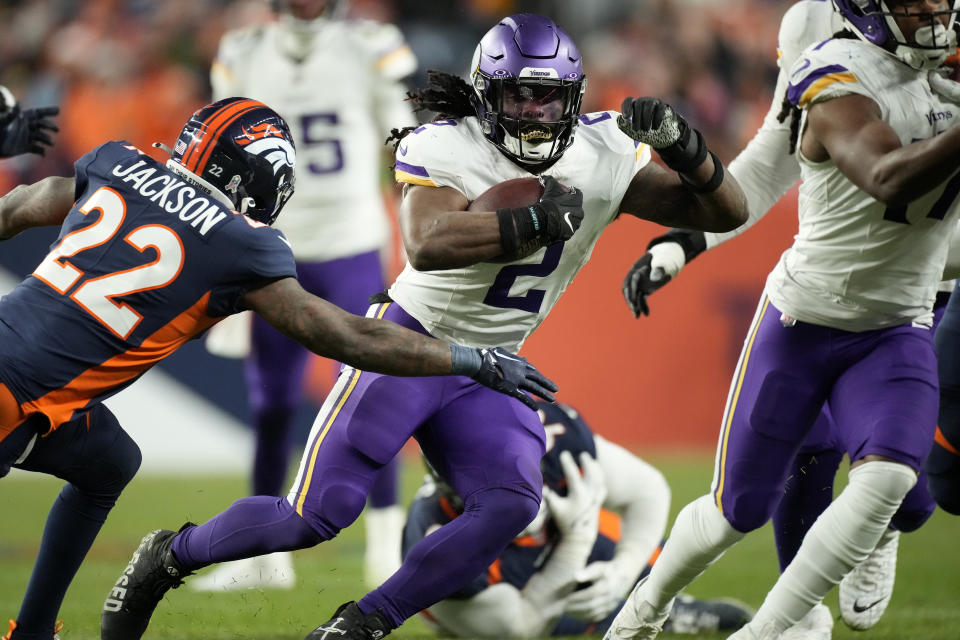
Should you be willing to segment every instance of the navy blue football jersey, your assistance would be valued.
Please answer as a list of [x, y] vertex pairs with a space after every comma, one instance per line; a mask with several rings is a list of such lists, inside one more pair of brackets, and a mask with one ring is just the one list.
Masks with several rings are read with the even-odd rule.
[[280, 278], [297, 276], [290, 246], [278, 230], [259, 224], [219, 203], [203, 187], [188, 182], [127, 142], [108, 142], [85, 154], [75, 165], [76, 201], [47, 257], [16, 289], [0, 301], [0, 382], [6, 385], [26, 415], [43, 413], [54, 428], [132, 383], [150, 367], [227, 315], [240, 311], [239, 300], [245, 292]]

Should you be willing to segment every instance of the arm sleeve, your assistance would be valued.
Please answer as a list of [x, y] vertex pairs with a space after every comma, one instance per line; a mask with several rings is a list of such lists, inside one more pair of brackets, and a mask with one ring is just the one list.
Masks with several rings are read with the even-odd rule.
[[789, 8], [781, 21], [778, 37], [778, 65], [780, 69], [772, 102], [761, 127], [743, 151], [729, 164], [728, 169], [740, 184], [747, 198], [749, 216], [747, 221], [735, 230], [724, 233], [705, 233], [706, 247], [710, 249], [744, 232], [765, 216], [770, 209], [800, 178], [800, 169], [795, 155], [789, 154], [790, 130], [789, 120], [781, 124], [777, 120], [789, 83], [789, 72], [806, 48], [829, 38], [836, 29], [833, 12], [822, 3], [804, 1], [796, 3]]
[[608, 494], [604, 507], [621, 514], [621, 537], [617, 545], [613, 561], [622, 565], [627, 575], [639, 575], [665, 535], [669, 512], [671, 492], [661, 471], [619, 446], [595, 434], [598, 462], [604, 471]]
[[795, 155], [789, 153], [790, 133], [789, 120], [784, 123], [777, 122], [777, 118], [787, 85], [787, 72], [781, 68], [773, 101], [761, 127], [743, 150], [728, 166], [728, 170], [736, 179], [745, 193], [748, 204], [748, 219], [744, 224], [732, 231], [723, 233], [705, 233], [707, 250], [741, 234], [762, 219], [772, 207], [800, 179], [800, 168]]

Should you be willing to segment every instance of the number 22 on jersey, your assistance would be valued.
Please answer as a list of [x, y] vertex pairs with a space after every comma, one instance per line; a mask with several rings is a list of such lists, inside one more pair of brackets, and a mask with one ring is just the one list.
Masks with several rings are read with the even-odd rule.
[[[122, 239], [142, 254], [151, 248], [155, 254], [153, 261], [87, 279], [71, 293], [69, 297], [121, 339], [126, 339], [142, 319], [141, 315], [124, 302], [116, 302], [114, 298], [166, 286], [176, 279], [184, 263], [184, 247], [180, 238], [171, 228], [157, 224], [147, 224], [135, 228]], [[61, 294], [66, 294], [86, 274], [72, 264], [67, 259], [111, 241], [121, 228], [126, 214], [126, 202], [120, 194], [108, 187], [100, 187], [80, 206], [79, 211], [86, 216], [97, 210], [101, 214], [93, 224], [67, 234], [34, 271], [33, 275]]]

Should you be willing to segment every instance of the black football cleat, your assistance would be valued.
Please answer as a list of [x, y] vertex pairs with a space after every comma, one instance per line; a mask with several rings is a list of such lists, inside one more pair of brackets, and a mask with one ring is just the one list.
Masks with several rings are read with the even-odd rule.
[[363, 614], [355, 602], [351, 601], [341, 605], [330, 620], [319, 626], [308, 635], [305, 640], [379, 640], [390, 633], [392, 628], [386, 618], [379, 613]]
[[[182, 578], [191, 574], [180, 565], [170, 549], [172, 541], [177, 532], [162, 529], [150, 532], [142, 540], [123, 573], [109, 593], [101, 613], [101, 640], [138, 640], [143, 634], [157, 605], [169, 589], [179, 587], [183, 582]], [[194, 525], [187, 523], [181, 530]]]
[[751, 620], [754, 612], [750, 607], [733, 599], [699, 600], [685, 594], [679, 594], [674, 602], [673, 607], [663, 627], [664, 632], [683, 634], [692, 634], [715, 631], [735, 631]]

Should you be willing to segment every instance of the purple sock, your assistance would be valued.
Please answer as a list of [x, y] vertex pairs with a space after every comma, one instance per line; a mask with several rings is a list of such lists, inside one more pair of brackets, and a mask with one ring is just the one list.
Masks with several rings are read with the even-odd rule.
[[185, 568], [192, 571], [212, 564], [251, 557], [279, 551], [286, 551], [311, 547], [326, 539], [310, 528], [285, 499], [269, 496], [255, 496], [237, 500], [225, 511], [201, 525], [188, 528], [174, 538], [172, 548], [174, 555]]
[[774, 532], [777, 552], [781, 572], [789, 565], [799, 548], [804, 536], [814, 522], [833, 500], [834, 478], [843, 454], [833, 449], [814, 453], [800, 452], [795, 459], [792, 473], [787, 482], [784, 495], [773, 517]]
[[894, 515], [891, 521], [891, 527], [902, 532], [910, 532], [914, 531], [924, 524], [934, 512], [936, 505], [927, 487], [927, 473], [922, 470], [919, 474], [917, 484], [907, 494], [898, 510]]
[[368, 506], [375, 508], [384, 508], [396, 505], [398, 501], [398, 478], [400, 471], [400, 458], [402, 454], [398, 454], [380, 470], [374, 480], [368, 496]]
[[441, 600], [486, 571], [507, 545], [537, 515], [538, 503], [529, 496], [506, 489], [491, 489], [474, 494], [466, 501], [464, 513], [420, 541], [409, 551], [400, 569], [377, 589], [367, 594], [357, 604], [363, 613], [379, 611], [396, 627], [409, 617]]

